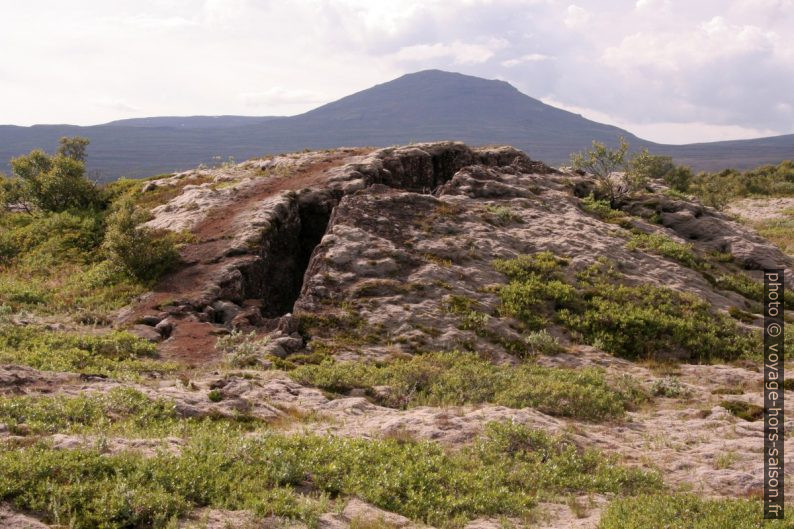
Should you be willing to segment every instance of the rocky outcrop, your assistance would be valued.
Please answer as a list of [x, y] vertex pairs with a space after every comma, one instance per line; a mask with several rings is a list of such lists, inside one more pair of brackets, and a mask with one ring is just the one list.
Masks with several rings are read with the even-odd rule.
[[[325, 234], [335, 208], [346, 197], [371, 189], [401, 189], [421, 197], [437, 193], [461, 170], [468, 167], [495, 168], [511, 173], [526, 170], [553, 173], [552, 169], [531, 160], [518, 150], [508, 147], [472, 149], [460, 143], [441, 142], [376, 150], [366, 155], [356, 155], [343, 159], [348, 162], [330, 166], [314, 179], [306, 179], [307, 188], [282, 186], [269, 193], [256, 191], [256, 178], [245, 171], [278, 169], [282, 175], [325, 162], [313, 152], [301, 157], [283, 157], [261, 163], [248, 162], [235, 169], [242, 172], [238, 182], [217, 192], [217, 183], [235, 182], [226, 175], [216, 175], [213, 180], [199, 186], [185, 186], [181, 195], [153, 211], [155, 218], [148, 223], [151, 227], [177, 229], [189, 226], [200, 233], [204, 224], [212, 236], [188, 251], [187, 266], [165, 281], [164, 294], [151, 296], [138, 306], [121, 314], [118, 321], [142, 337], [153, 341], [181, 335], [173, 331], [184, 320], [238, 328], [271, 330], [278, 325], [278, 318], [291, 312], [304, 284], [304, 276], [315, 248]], [[220, 219], [214, 227], [207, 213], [219, 210], [233, 211], [234, 220]], [[155, 310], [169, 315], [168, 325], [156, 330], [146, 329], [160, 323], [150, 316]], [[370, 275], [385, 272], [393, 265], [386, 259], [379, 265], [371, 265]], [[187, 174], [152, 183], [154, 187], [170, 185], [191, 175]], [[197, 208], [193, 206], [198, 196], [215, 198]], [[500, 193], [496, 185], [485, 185], [491, 192]], [[192, 178], [207, 178], [207, 173], [196, 173]], [[239, 198], [246, 193], [253, 198], [246, 201]], [[185, 195], [195, 196], [192, 202], [186, 200]], [[219, 303], [227, 308], [218, 311]]]
[[[156, 210], [151, 225], [161, 227], [182, 225], [184, 194], [208, 193], [221, 198], [199, 218], [191, 212], [194, 232], [209, 234], [206, 240], [188, 248], [188, 265], [166, 281], [164, 293], [144, 300], [143, 307], [123, 314], [119, 320], [149, 340], [165, 339], [164, 348], [174, 347], [184, 334], [178, 326], [190, 323], [190, 336], [202, 333], [208, 337], [196, 343], [204, 349], [215, 340], [209, 334], [232, 328], [270, 332], [285, 325], [293, 328], [280, 335], [287, 337], [297, 329], [289, 314], [342, 317], [353, 309], [359, 324], [371, 330], [365, 354], [379, 356], [430, 348], [472, 348], [504, 356], [506, 343], [515, 349], [520, 337], [510, 319], [489, 318], [485, 333], [461, 329], [460, 315], [446, 309], [449, 300], [461, 296], [477, 304], [479, 312], [493, 313], [498, 300], [488, 286], [505, 280], [491, 265], [492, 260], [545, 250], [570, 257], [572, 274], [602, 257], [617, 263], [629, 281], [649, 282], [700, 295], [720, 310], [742, 303], [735, 293], [715, 290], [703, 274], [657, 255], [626, 249], [627, 230], [584, 211], [578, 198], [592, 190], [592, 180], [585, 174], [556, 171], [510, 147], [473, 149], [451, 141], [359, 152], [351, 150], [331, 154], [307, 153], [251, 162], [227, 170], [201, 186], [187, 186], [183, 194]], [[677, 241], [694, 244], [698, 251], [728, 253], [746, 270], [776, 267], [791, 268], [791, 260], [771, 244], [724, 215], [699, 204], [655, 194], [623, 204], [636, 230], [662, 233]], [[340, 330], [335, 326], [312, 337], [316, 346]], [[220, 182], [233, 183], [219, 194], [207, 189]], [[362, 354], [361, 344], [353, 344], [346, 352]], [[249, 171], [265, 171], [267, 176], [254, 176]], [[154, 312], [168, 319], [148, 318]]]

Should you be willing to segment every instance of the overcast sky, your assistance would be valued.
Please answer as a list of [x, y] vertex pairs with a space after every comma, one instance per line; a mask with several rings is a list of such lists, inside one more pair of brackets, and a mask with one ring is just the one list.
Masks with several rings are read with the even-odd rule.
[[411, 71], [434, 68], [506, 80], [527, 94], [602, 122], [619, 125], [647, 139], [672, 143], [753, 137], [794, 132], [794, 0], [575, 0], [414, 0], [383, 2], [372, 0], [47, 0], [3, 1], [0, 5], [0, 123], [27, 125], [35, 123], [94, 124], [127, 117], [207, 114], [282, 115], [298, 113]]

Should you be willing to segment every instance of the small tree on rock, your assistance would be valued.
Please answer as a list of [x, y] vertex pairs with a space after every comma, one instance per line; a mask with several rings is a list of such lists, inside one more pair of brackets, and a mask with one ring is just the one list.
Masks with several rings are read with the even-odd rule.
[[629, 146], [625, 138], [621, 137], [619, 147], [615, 149], [610, 149], [603, 143], [594, 141], [590, 150], [571, 154], [571, 164], [576, 169], [585, 171], [594, 175], [596, 179], [600, 193], [607, 198], [612, 206], [616, 205], [618, 201], [628, 190], [624, 181], [614, 175], [615, 172], [627, 170], [627, 162], [626, 158]]

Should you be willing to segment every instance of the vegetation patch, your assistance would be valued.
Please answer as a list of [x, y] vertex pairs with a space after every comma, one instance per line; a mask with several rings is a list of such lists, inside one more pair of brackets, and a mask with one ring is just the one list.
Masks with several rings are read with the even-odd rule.
[[117, 309], [145, 290], [145, 285], [121, 272], [104, 260], [100, 250], [105, 228], [102, 214], [94, 211], [80, 212], [67, 211], [32, 215], [24, 213], [0, 213], [0, 304], [7, 304], [15, 310], [25, 310], [41, 313], [104, 311]]
[[[331, 392], [344, 394], [354, 389], [364, 389], [380, 404], [401, 408], [426, 405], [437, 406], [490, 403], [515, 408], [532, 407], [551, 415], [573, 417], [585, 420], [603, 420], [617, 418], [647, 398], [631, 380], [610, 381], [602, 370], [594, 368], [572, 369], [546, 367], [527, 363], [516, 366], [499, 366], [482, 359], [474, 353], [447, 352], [418, 355], [406, 360], [399, 360], [383, 365], [328, 360], [318, 365], [301, 366], [290, 372], [290, 376], [300, 383], [315, 386]], [[389, 390], [383, 391], [378, 386], [387, 386]]]
[[729, 360], [757, 354], [757, 340], [738, 326], [729, 316], [714, 312], [708, 303], [696, 296], [649, 284], [631, 285], [615, 284], [621, 278], [613, 267], [600, 262], [579, 273], [574, 284], [562, 278], [561, 263], [545, 252], [531, 256], [521, 256], [512, 260], [495, 262], [494, 266], [509, 277], [510, 283], [500, 289], [501, 311], [520, 320], [531, 329], [543, 328], [551, 321], [562, 324], [586, 342], [614, 354], [628, 358], [678, 358], [701, 361], [717, 358]]
[[757, 230], [759, 234], [778, 246], [784, 252], [789, 255], [794, 255], [794, 214], [789, 214], [784, 218], [779, 218], [769, 219], [753, 223], [753, 227]]
[[580, 205], [583, 210], [594, 215], [600, 219], [607, 222], [623, 225], [630, 227], [632, 225], [628, 221], [626, 213], [618, 209], [612, 209], [609, 201], [596, 199], [592, 193], [581, 200]]
[[504, 206], [489, 205], [485, 208], [485, 212], [483, 216], [484, 220], [489, 223], [496, 226], [506, 226], [512, 223], [523, 223], [523, 220], [520, 215], [516, 214], [511, 208]]
[[628, 358], [648, 358], [656, 356], [688, 359], [698, 361], [707, 361], [712, 358], [731, 360], [753, 353], [758, 347], [755, 338], [742, 330], [727, 315], [715, 313], [707, 302], [694, 295], [682, 293], [668, 288], [644, 284], [635, 286], [619, 285], [604, 285], [600, 288], [582, 293], [583, 303], [581, 308], [561, 310], [558, 314], [559, 320], [572, 330], [580, 333], [587, 342], [606, 351]]
[[266, 338], [257, 338], [255, 331], [246, 334], [238, 330], [233, 330], [230, 334], [217, 338], [215, 349], [219, 351], [225, 353], [227, 362], [233, 367], [254, 367], [262, 364], [264, 360], [263, 355], [264, 346], [268, 343]]
[[38, 434], [62, 432], [78, 432], [108, 427], [113, 423], [130, 418], [136, 423], [153, 420], [170, 419], [176, 417], [173, 406], [164, 401], [154, 401], [138, 391], [124, 388], [116, 388], [105, 394], [98, 394], [74, 396], [26, 396], [0, 397], [0, 421], [6, 424], [12, 432], [20, 433], [21, 429], [26, 433]]
[[761, 420], [763, 417], [764, 411], [763, 407], [742, 401], [732, 400], [724, 400], [719, 405], [735, 416], [750, 422]]
[[292, 368], [298, 363], [317, 363], [327, 356], [342, 350], [360, 347], [364, 345], [375, 345], [384, 342], [384, 334], [381, 326], [367, 324], [351, 303], [345, 302], [340, 304], [340, 310], [336, 313], [317, 314], [313, 313], [296, 313], [300, 333], [306, 342], [310, 341], [313, 353], [310, 357], [298, 355], [291, 355], [287, 361], [273, 357], [267, 358], [280, 368]]
[[593, 449], [581, 450], [567, 439], [513, 424], [492, 424], [477, 443], [450, 453], [436, 443], [393, 440], [370, 440], [313, 436], [290, 436], [268, 433], [255, 437], [215, 433], [192, 439], [178, 455], [162, 453], [148, 458], [133, 452], [107, 456], [92, 450], [55, 450], [43, 444], [20, 449], [0, 451], [0, 498], [19, 508], [43, 513], [48, 521], [80, 529], [99, 527], [162, 527], [193, 509], [204, 506], [233, 510], [248, 509], [259, 515], [277, 515], [314, 523], [319, 513], [329, 510], [329, 497], [356, 496], [379, 507], [438, 527], [456, 527], [478, 516], [525, 515], [538, 500], [573, 493], [648, 493], [662, 488], [658, 474], [625, 468]]
[[0, 326], [0, 363], [25, 365], [46, 371], [64, 371], [107, 376], [123, 379], [131, 379], [147, 373], [162, 373], [176, 371], [176, 365], [156, 359], [156, 349], [154, 344], [125, 332], [114, 332], [93, 335], [76, 333], [51, 331], [37, 326], [19, 326], [5, 324]]
[[[735, 274], [724, 274], [714, 279], [714, 284], [719, 288], [732, 291], [738, 293], [746, 298], [760, 303], [763, 302], [764, 290], [764, 286], [762, 282], [753, 279], [743, 274], [733, 273]], [[784, 300], [785, 308], [789, 310], [794, 310], [794, 292], [790, 290], [786, 289], [784, 293]]]
[[739, 198], [759, 196], [794, 196], [794, 161], [788, 160], [776, 165], [765, 165], [749, 171], [743, 172], [729, 169], [716, 173], [700, 173], [693, 178], [689, 186], [689, 190], [699, 197], [704, 204], [720, 208], [726, 205], [731, 201]]
[[640, 250], [653, 253], [667, 257], [685, 266], [695, 269], [702, 267], [701, 259], [697, 257], [691, 244], [680, 243], [665, 235], [660, 233], [634, 233], [626, 245], [627, 249], [633, 251]]
[[654, 528], [677, 529], [723, 529], [732, 527], [746, 529], [782, 529], [791, 527], [794, 516], [788, 511], [785, 520], [763, 520], [763, 502], [737, 499], [706, 499], [691, 495], [642, 495], [634, 497], [619, 499], [610, 503], [602, 516], [598, 529], [645, 529]]
[[677, 378], [667, 376], [654, 381], [651, 386], [651, 394], [658, 397], [677, 398], [687, 398], [692, 396], [692, 391], [680, 382]]
[[139, 185], [126, 180], [100, 188], [85, 177], [85, 152], [88, 141], [83, 138], [63, 138], [57, 154], [50, 155], [38, 150], [12, 160], [13, 178], [0, 177], [0, 303], [21, 310], [52, 314], [61, 313], [107, 312], [119, 308], [147, 289], [156, 278], [177, 262], [176, 245], [183, 241], [176, 235], [152, 231], [140, 225], [149, 217], [133, 199], [139, 195]]

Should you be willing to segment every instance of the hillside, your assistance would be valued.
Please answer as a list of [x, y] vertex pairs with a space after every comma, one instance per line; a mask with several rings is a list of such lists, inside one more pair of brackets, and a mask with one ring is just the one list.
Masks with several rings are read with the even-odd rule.
[[[117, 205], [126, 198], [148, 213], [146, 227], [179, 235], [181, 263], [150, 284], [114, 271], [100, 250], [104, 220], [97, 211], [34, 216], [12, 212], [1, 218], [5, 261], [0, 271], [0, 523], [41, 529], [67, 523], [74, 527], [395, 529], [423, 527], [481, 529], [749, 528], [761, 520], [762, 457], [762, 390], [759, 288], [762, 268], [785, 268], [791, 289], [794, 259], [748, 227], [658, 184], [623, 198], [615, 208], [598, 199], [593, 176], [556, 170], [510, 146], [474, 148], [458, 142], [435, 142], [380, 149], [361, 147], [270, 156], [215, 168], [199, 168], [145, 182], [124, 182], [111, 189]], [[792, 523], [788, 520], [764, 526], [781, 529]], [[743, 216], [758, 208], [744, 204]]]
[[508, 83], [435, 70], [430, 70], [406, 75], [351, 95], [303, 114], [289, 117], [200, 116], [192, 117], [161, 117], [124, 120], [96, 126], [38, 125], [31, 127], [0, 126], [0, 159], [5, 161], [39, 147], [53, 150], [60, 136], [84, 135], [92, 140], [89, 169], [98, 171], [104, 180], [122, 176], [141, 177], [187, 169], [202, 163], [215, 164], [230, 157], [240, 160], [272, 153], [356, 145], [383, 146], [421, 141], [457, 140], [475, 144], [511, 144], [554, 166], [565, 163], [570, 153], [589, 146], [592, 140], [614, 143], [623, 134], [636, 149], [647, 147], [655, 152], [672, 155], [678, 162], [690, 165], [699, 170], [720, 170], [728, 166], [744, 169], [791, 158], [794, 151], [794, 135], [760, 139], [675, 146], [653, 144], [616, 127], [597, 123], [545, 104], [520, 92]]

